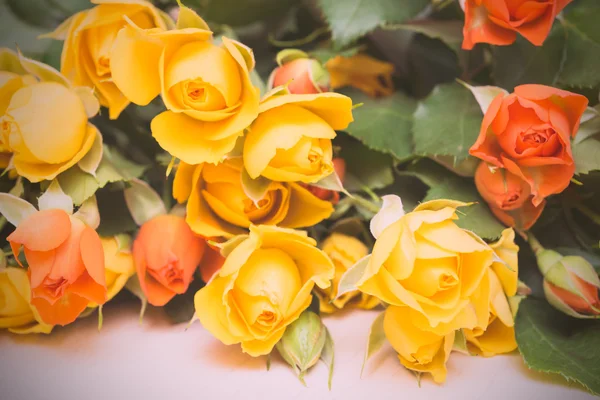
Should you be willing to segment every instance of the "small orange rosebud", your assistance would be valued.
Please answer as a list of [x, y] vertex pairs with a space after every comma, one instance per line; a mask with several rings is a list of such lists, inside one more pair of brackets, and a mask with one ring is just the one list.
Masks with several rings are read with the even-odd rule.
[[545, 206], [545, 200], [541, 202], [538, 206], [533, 206], [530, 187], [523, 179], [505, 169], [497, 168], [493, 173], [486, 162], [481, 162], [478, 167], [475, 174], [475, 183], [479, 193], [489, 205], [491, 210], [497, 218], [506, 225], [526, 230], [528, 229], [536, 222]]
[[273, 73], [273, 87], [289, 84], [287, 87], [291, 94], [314, 94], [324, 92], [329, 90], [328, 85], [319, 83], [315, 71], [320, 75], [325, 72], [317, 60], [308, 58], [298, 58], [284, 64], [276, 69]]
[[31, 290], [31, 303], [37, 310], [44, 323], [51, 325], [66, 325], [74, 321], [85, 309], [89, 303], [104, 304], [107, 298], [107, 290], [105, 282], [104, 257], [102, 244], [97, 232], [76, 217], [70, 215], [62, 209], [45, 209], [34, 213], [22, 221], [7, 239], [17, 260], [22, 247], [29, 267], [28, 272]]
[[563, 302], [577, 312], [584, 315], [600, 315], [600, 300], [598, 294], [598, 288], [595, 286], [579, 278], [576, 274], [570, 273], [571, 278], [575, 283], [584, 297], [581, 297], [569, 291], [559, 287], [549, 282], [545, 282], [544, 285], [547, 286], [546, 290], [549, 290]]
[[175, 295], [184, 293], [192, 280], [195, 271], [202, 259], [206, 249], [205, 241], [193, 233], [183, 218], [175, 215], [160, 215], [143, 224], [133, 245], [133, 254], [140, 285], [150, 304], [157, 306], [162, 306], [172, 299]]

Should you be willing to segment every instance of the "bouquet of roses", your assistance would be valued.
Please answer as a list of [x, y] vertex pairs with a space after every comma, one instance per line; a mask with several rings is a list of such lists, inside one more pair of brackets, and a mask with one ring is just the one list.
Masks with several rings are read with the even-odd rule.
[[0, 50], [0, 205], [3, 248], [0, 257], [0, 327], [17, 334], [46, 333], [97, 312], [101, 328], [103, 304], [126, 300], [128, 291], [142, 300], [141, 319], [147, 304], [165, 309], [175, 322], [198, 321], [224, 345], [238, 344], [250, 357], [269, 356], [274, 348], [301, 378], [321, 358], [333, 373], [334, 345], [322, 317], [343, 309], [378, 309], [365, 350], [365, 363], [386, 339], [398, 354], [400, 363], [419, 377], [427, 372], [437, 384], [446, 381], [447, 363], [453, 351], [487, 357], [519, 350], [529, 368], [561, 374], [600, 394], [598, 372], [600, 261], [600, 98], [600, 5], [593, 0], [508, 1], [464, 0], [410, 0], [401, 6], [390, 0], [263, 1], [261, 11], [241, 0], [234, 11], [223, 2], [120, 0], [94, 0], [66, 15], [27, 13], [15, 1], [3, 6], [15, 21], [25, 18], [51, 28]]

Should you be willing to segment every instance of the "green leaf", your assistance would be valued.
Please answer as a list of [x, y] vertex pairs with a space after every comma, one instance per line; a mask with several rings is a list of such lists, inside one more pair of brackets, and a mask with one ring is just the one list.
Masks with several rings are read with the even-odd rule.
[[363, 105], [353, 110], [354, 122], [346, 129], [347, 133], [361, 141], [366, 146], [371, 149], [392, 155], [401, 160], [411, 157], [413, 153], [412, 140], [413, 113], [416, 107], [416, 102], [400, 92], [396, 92], [391, 96], [374, 100], [358, 90], [345, 90], [344, 93], [352, 98], [354, 104], [363, 103]]
[[392, 169], [392, 157], [382, 154], [377, 151], [370, 150], [357, 140], [341, 132], [334, 141], [334, 146], [340, 146], [341, 150], [339, 156], [344, 159], [346, 167], [346, 173], [344, 183], [345, 188], [350, 192], [355, 192], [362, 191], [365, 186], [371, 190], [382, 189], [392, 184], [394, 180]]
[[343, 274], [338, 285], [338, 289], [337, 296], [338, 298], [344, 294], [353, 291], [357, 289], [357, 284], [364, 274], [369, 262], [371, 255], [369, 254], [358, 261]]
[[554, 309], [545, 301], [529, 297], [523, 300], [520, 304], [515, 324], [516, 339], [522, 356], [527, 366], [532, 369], [544, 372], [560, 374], [568, 380], [573, 380], [582, 384], [592, 393], [600, 396], [600, 321], [584, 321], [571, 318]]
[[124, 195], [126, 204], [135, 222], [140, 226], [157, 216], [166, 214], [167, 211], [161, 198], [155, 190], [147, 183], [139, 179], [131, 180], [131, 186], [124, 190]]
[[414, 122], [413, 137], [416, 153], [424, 156], [445, 155], [454, 156], [458, 161], [466, 159], [469, 155], [468, 151], [478, 137], [483, 116], [479, 105], [469, 90], [457, 83], [451, 83], [437, 86], [431, 94], [419, 104], [414, 114]]
[[326, 339], [325, 344], [322, 350], [320, 359], [328, 366], [328, 387], [331, 391], [332, 384], [332, 380], [334, 369], [334, 342], [331, 335], [326, 327]]
[[466, 338], [462, 329], [459, 329], [455, 331], [455, 337], [454, 344], [452, 350], [455, 351], [459, 352], [463, 354], [470, 355], [470, 353], [468, 347]]
[[367, 344], [360, 375], [362, 376], [363, 371], [365, 366], [367, 362], [375, 353], [381, 349], [386, 340], [384, 329], [384, 322], [385, 312], [381, 312], [376, 318], [370, 327]]
[[600, 83], [600, 43], [600, 29], [598, 29], [598, 21], [600, 21], [600, 3], [596, 0], [579, 0], [566, 10], [562, 22], [567, 31], [566, 50], [566, 58], [559, 78], [559, 82], [566, 85], [580, 87], [593, 87]]
[[430, 187], [430, 189], [423, 201], [427, 201], [437, 199], [446, 199], [477, 203], [470, 206], [461, 208], [458, 212], [459, 218], [456, 222], [458, 226], [475, 233], [482, 238], [490, 239], [494, 239], [500, 236], [502, 231], [505, 227], [494, 216], [489, 209], [486, 203], [479, 195], [472, 179], [459, 177], [446, 169], [429, 160], [421, 160], [417, 164], [413, 165], [408, 168], [408, 173], [417, 177]]
[[554, 85], [557, 81], [565, 54], [564, 50], [566, 41], [566, 35], [565, 30], [560, 23], [556, 23], [542, 46], [535, 46], [519, 35], [514, 43], [509, 46], [493, 46], [493, 74], [498, 85], [510, 91], [519, 85], [532, 83], [550, 85]]
[[[53, 21], [51, 24], [44, 23], [48, 28], [41, 28], [30, 23], [25, 22], [23, 15], [13, 9], [4, 1], [0, 1], [0, 13], [2, 20], [0, 27], [0, 47], [7, 47], [14, 50], [16, 45], [20, 48], [22, 52], [29, 56], [38, 58], [42, 56], [51, 43], [51, 40], [37, 40], [38, 36], [47, 32], [50, 26], [54, 25]], [[35, 7], [22, 0], [12, 0], [13, 5], [17, 6], [21, 9], [35, 9]]]
[[592, 137], [578, 143], [574, 143], [572, 149], [573, 157], [576, 167], [575, 174], [587, 174], [595, 170], [600, 170], [600, 137], [597, 139]]
[[107, 185], [106, 188], [97, 191], [96, 194], [100, 216], [100, 224], [97, 230], [98, 234], [105, 237], [111, 236], [127, 232], [133, 232], [138, 226], [132, 218], [127, 208], [123, 194], [122, 183]]
[[457, 20], [438, 20], [426, 19], [413, 21], [402, 24], [393, 25], [385, 28], [388, 29], [400, 29], [423, 34], [431, 38], [440, 40], [447, 44], [450, 48], [456, 52], [460, 51], [463, 39], [463, 33], [462, 33], [464, 22]]
[[338, 192], [342, 192], [347, 195], [351, 196], [344, 187], [339, 177], [335, 171], [334, 171], [320, 180], [316, 182], [311, 184], [313, 186], [324, 189]]
[[414, 17], [422, 11], [429, 5], [429, 0], [416, 0], [406, 1], [401, 4], [396, 0], [347, 0], [343, 1], [335, 0], [318, 0], [318, 3], [332, 31], [332, 36], [334, 41], [339, 48], [349, 44], [360, 37], [370, 32], [376, 28], [386, 23], [402, 23]]
[[129, 278], [125, 285], [125, 288], [139, 299], [141, 303], [139, 318], [139, 324], [141, 325], [143, 321], [143, 317], [145, 313], [147, 306], [148, 302], [146, 297], [140, 285], [137, 274]]
[[79, 205], [92, 196], [100, 187], [98, 182], [94, 176], [83, 171], [77, 164], [61, 174], [57, 178], [61, 187], [65, 193], [71, 197], [75, 205]]
[[258, 20], [273, 19], [277, 19], [291, 9], [300, 0], [189, 0], [183, 2], [189, 6], [194, 5], [202, 17], [208, 21], [235, 26], [247, 25]]

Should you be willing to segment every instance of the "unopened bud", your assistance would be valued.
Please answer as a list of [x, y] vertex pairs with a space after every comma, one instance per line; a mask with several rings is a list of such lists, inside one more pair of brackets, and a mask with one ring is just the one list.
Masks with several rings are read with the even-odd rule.
[[310, 311], [304, 311], [297, 320], [288, 326], [281, 340], [277, 343], [276, 347], [281, 356], [293, 367], [302, 382], [305, 372], [318, 361], [325, 345], [327, 336], [327, 329], [322, 323], [320, 317], [316, 314]]
[[311, 58], [305, 53], [299, 50], [293, 49], [287, 49], [280, 52], [277, 57], [277, 61], [280, 66], [274, 70], [269, 80], [269, 88], [286, 85], [290, 93], [295, 94], [314, 94], [324, 92], [329, 90], [329, 75], [326, 69], [316, 60]]

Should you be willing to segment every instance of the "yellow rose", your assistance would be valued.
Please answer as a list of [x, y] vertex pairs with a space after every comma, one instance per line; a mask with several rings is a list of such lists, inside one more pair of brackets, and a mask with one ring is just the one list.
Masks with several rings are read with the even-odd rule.
[[411, 323], [418, 329], [431, 332], [439, 336], [444, 336], [457, 329], [464, 328], [472, 329], [486, 326], [489, 312], [489, 284], [486, 275], [493, 261], [493, 251], [485, 242], [471, 232], [462, 229], [456, 225], [456, 207], [466, 205], [459, 202], [444, 200], [435, 200], [420, 204], [414, 211], [406, 214], [387, 226], [378, 237], [364, 274], [356, 284], [360, 291], [377, 297], [388, 304], [406, 307]]
[[0, 145], [4, 151], [13, 152], [12, 163], [18, 174], [33, 182], [53, 179], [59, 174], [79, 162], [89, 151], [96, 140], [100, 140], [100, 132], [87, 120], [98, 112], [98, 102], [89, 88], [74, 87], [57, 71], [48, 66], [18, 55], [7, 49], [1, 49], [0, 54], [0, 61], [3, 71], [0, 77], [1, 88], [0, 107]]
[[517, 348], [514, 329], [514, 319], [506, 296], [503, 290], [500, 280], [494, 271], [490, 270], [488, 274], [490, 285], [490, 306], [489, 321], [487, 325], [482, 328], [468, 329], [463, 330], [467, 343], [469, 349], [472, 353], [488, 357], [503, 353], [511, 352]]
[[114, 82], [130, 101], [140, 105], [147, 104], [160, 93], [167, 110], [154, 118], [151, 124], [152, 134], [162, 148], [188, 164], [217, 163], [234, 148], [237, 139], [258, 115], [259, 92], [250, 81], [250, 72], [254, 67], [254, 57], [251, 49], [236, 41], [223, 37], [220, 46], [212, 42], [212, 33], [204, 22], [188, 8], [182, 7], [178, 24], [179, 29], [168, 31], [157, 29], [143, 30], [134, 23], [129, 24], [119, 32], [111, 52], [111, 69]]
[[0, 329], [7, 329], [12, 332], [21, 334], [32, 333], [44, 333], [49, 334], [52, 330], [53, 326], [44, 323], [41, 319], [35, 308], [30, 304], [30, 294], [31, 292], [27, 273], [25, 269], [16, 267], [8, 267], [0, 270]]
[[518, 256], [519, 246], [515, 244], [515, 233], [512, 228], [508, 228], [502, 231], [500, 239], [496, 242], [489, 245], [494, 250], [497, 255], [505, 264], [499, 262], [495, 262], [492, 264], [492, 268], [500, 280], [501, 283], [506, 296], [511, 297], [515, 295], [517, 291], [518, 281]]
[[96, 6], [90, 9], [79, 12], [68, 19], [53, 32], [44, 36], [65, 41], [62, 52], [61, 65], [61, 72], [71, 80], [75, 85], [94, 87], [102, 105], [109, 108], [109, 115], [110, 119], [116, 119], [129, 103], [128, 99], [123, 95], [112, 80], [111, 66], [113, 61], [111, 51], [117, 34], [127, 23], [124, 17], [128, 18], [138, 26], [145, 29], [158, 27], [164, 29], [174, 24], [167, 15], [153, 6], [150, 1], [140, 0], [93, 0]]
[[383, 327], [386, 337], [398, 355], [401, 363], [407, 368], [414, 371], [430, 373], [436, 383], [443, 383], [446, 378], [446, 363], [450, 355], [454, 343], [455, 331], [451, 331], [444, 335], [438, 335], [429, 331], [420, 329], [412, 323], [412, 313], [410, 307], [398, 306], [390, 306], [385, 310]]
[[322, 250], [330, 257], [336, 267], [331, 290], [322, 290], [316, 289], [316, 293], [320, 301], [320, 311], [326, 313], [332, 313], [347, 306], [351, 306], [364, 309], [372, 309], [381, 303], [377, 298], [358, 291], [352, 291], [344, 294], [337, 299], [337, 289], [340, 279], [347, 269], [351, 267], [358, 261], [368, 254], [368, 249], [361, 241], [353, 237], [338, 233], [333, 233], [322, 244]]
[[287, 326], [298, 318], [301, 313], [310, 305], [312, 299], [311, 292], [315, 284], [321, 288], [327, 288], [334, 273], [334, 267], [331, 261], [322, 251], [315, 247], [315, 241], [307, 236], [305, 232], [262, 225], [264, 226], [251, 226], [249, 235], [233, 239], [237, 245], [228, 255], [221, 269], [206, 286], [195, 294], [195, 306], [196, 314], [204, 327], [226, 345], [241, 343], [243, 351], [253, 356], [267, 355], [281, 338]]
[[[111, 237], [100, 237], [104, 253], [105, 267], [105, 279], [107, 290], [107, 301], [109, 301], [117, 295], [122, 290], [129, 278], [135, 274], [135, 266], [130, 247], [130, 237], [126, 235], [120, 235]], [[87, 307], [97, 307], [97, 304], [91, 304]]]
[[352, 114], [352, 102], [349, 97], [335, 93], [303, 94], [287, 94], [287, 89], [277, 88], [260, 104], [258, 117], [250, 127], [245, 139], [243, 150], [244, 163], [249, 176], [254, 179], [260, 176], [276, 181], [314, 183], [334, 172], [332, 160], [332, 146], [331, 141], [336, 135], [335, 130], [345, 129], [353, 119]]
[[297, 183], [287, 183], [271, 182], [264, 196], [255, 204], [244, 192], [241, 181], [242, 162], [241, 158], [234, 158], [216, 165], [209, 164], [189, 165], [181, 162], [176, 172], [173, 188], [173, 195], [181, 203], [188, 201], [186, 220], [194, 232], [205, 237], [214, 237], [221, 236], [229, 238], [237, 234], [247, 233], [250, 225], [275, 225], [286, 228], [298, 228], [312, 226], [330, 216], [333, 211], [331, 203], [318, 198]]

